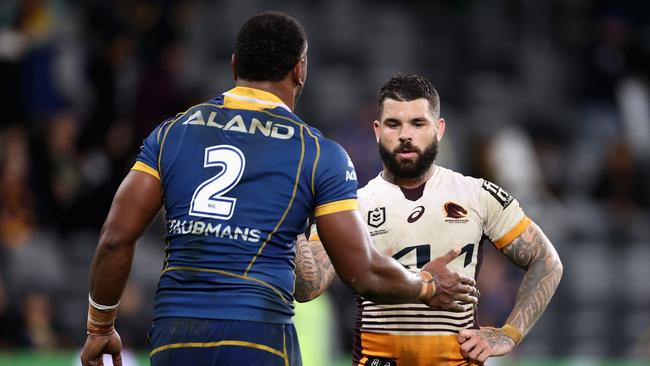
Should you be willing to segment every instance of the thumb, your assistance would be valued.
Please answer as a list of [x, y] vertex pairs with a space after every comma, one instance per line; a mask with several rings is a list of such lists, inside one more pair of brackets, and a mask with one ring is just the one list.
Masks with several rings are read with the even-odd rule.
[[464, 329], [460, 331], [457, 338], [459, 343], [460, 344], [461, 344], [468, 340], [473, 336], [474, 332], [473, 330], [468, 329]]
[[449, 251], [445, 254], [435, 259], [438, 260], [442, 260], [445, 265], [448, 264], [460, 255], [460, 248], [456, 247]]

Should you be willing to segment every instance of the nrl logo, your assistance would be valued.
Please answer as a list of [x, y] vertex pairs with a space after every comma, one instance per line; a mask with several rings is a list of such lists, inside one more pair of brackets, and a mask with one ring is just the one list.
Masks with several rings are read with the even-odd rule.
[[368, 225], [372, 227], [377, 228], [383, 224], [384, 224], [386, 220], [385, 207], [380, 207], [368, 212], [368, 222], [367, 220]]

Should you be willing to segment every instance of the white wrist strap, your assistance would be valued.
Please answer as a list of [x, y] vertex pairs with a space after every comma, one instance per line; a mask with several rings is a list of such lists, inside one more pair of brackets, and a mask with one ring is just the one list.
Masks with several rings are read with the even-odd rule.
[[107, 311], [116, 309], [119, 306], [120, 302], [118, 300], [118, 303], [114, 305], [109, 306], [96, 303], [91, 297], [89, 293], [88, 298], [89, 302], [91, 306], [98, 310], [103, 311]]

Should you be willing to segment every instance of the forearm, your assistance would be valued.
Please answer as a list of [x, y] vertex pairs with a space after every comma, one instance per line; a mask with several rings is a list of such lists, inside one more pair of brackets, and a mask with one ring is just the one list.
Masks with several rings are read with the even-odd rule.
[[90, 269], [90, 297], [97, 303], [105, 305], [113, 305], [118, 303], [127, 281], [131, 266], [134, 253], [135, 243], [126, 241], [120, 240], [103, 231]]
[[325, 250], [320, 241], [308, 241], [303, 234], [297, 237], [296, 267], [295, 271], [296, 277], [294, 296], [297, 302], [306, 302], [314, 299], [324, 292], [329, 287], [335, 276], [335, 270]]
[[357, 290], [364, 298], [377, 303], [389, 304], [398, 303], [421, 303], [418, 297], [422, 288], [422, 281], [414, 274], [405, 269], [401, 264], [389, 257], [374, 252], [370, 265], [369, 273], [364, 282]]
[[561, 279], [563, 268], [559, 256], [550, 242], [543, 233], [535, 224], [531, 223], [530, 227], [502, 251], [515, 263], [525, 269], [526, 273], [519, 287], [514, 307], [506, 322], [517, 328], [523, 336], [527, 334], [546, 308], [550, 301]]
[[369, 300], [381, 303], [392, 303], [419, 302], [418, 297], [423, 288], [423, 284], [416, 275], [408, 271], [395, 260], [390, 257], [380, 254], [374, 247], [364, 222], [358, 211], [346, 211], [319, 217], [316, 222], [320, 239], [339, 277], [347, 285], [360, 295]]

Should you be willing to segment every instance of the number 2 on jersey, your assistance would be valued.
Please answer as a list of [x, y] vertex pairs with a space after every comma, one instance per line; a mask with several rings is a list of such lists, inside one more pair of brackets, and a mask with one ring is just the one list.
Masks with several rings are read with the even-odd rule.
[[230, 219], [233, 215], [237, 199], [223, 196], [237, 185], [241, 178], [245, 167], [245, 157], [241, 150], [231, 145], [218, 145], [205, 148], [204, 163], [204, 168], [221, 167], [221, 171], [211, 178], [205, 181], [198, 186], [194, 192], [190, 206], [189, 215], [195, 216], [206, 217], [225, 220]]

